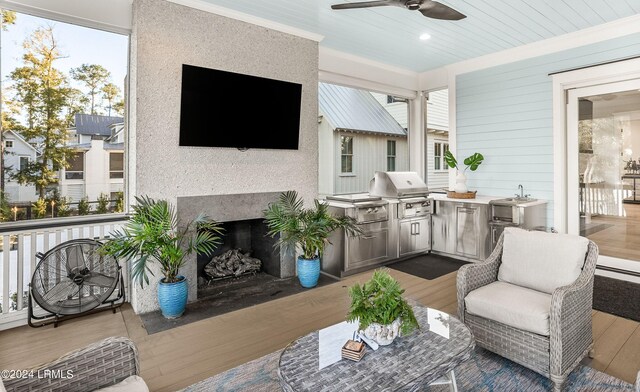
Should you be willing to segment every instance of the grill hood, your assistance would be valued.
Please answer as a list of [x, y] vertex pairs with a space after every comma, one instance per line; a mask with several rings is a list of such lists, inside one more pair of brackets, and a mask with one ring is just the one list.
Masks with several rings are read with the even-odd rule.
[[424, 196], [428, 194], [428, 187], [416, 172], [375, 172], [374, 177], [370, 182], [370, 195], [381, 197], [407, 197], [420, 195]]

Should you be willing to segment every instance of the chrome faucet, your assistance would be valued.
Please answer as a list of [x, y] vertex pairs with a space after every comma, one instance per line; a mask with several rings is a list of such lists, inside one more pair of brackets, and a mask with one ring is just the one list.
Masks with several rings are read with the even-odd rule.
[[519, 184], [518, 187], [520, 194], [515, 194], [516, 198], [522, 199], [526, 199], [530, 197], [532, 195], [528, 194], [524, 194], [524, 189], [522, 184]]

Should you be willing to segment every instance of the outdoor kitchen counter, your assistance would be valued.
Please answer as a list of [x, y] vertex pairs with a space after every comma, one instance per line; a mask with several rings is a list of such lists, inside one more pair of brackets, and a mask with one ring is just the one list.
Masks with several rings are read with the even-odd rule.
[[[494, 196], [483, 196], [485, 195], [478, 196], [474, 199], [462, 199], [448, 198], [446, 194], [432, 193], [428, 196], [435, 201], [445, 201], [459, 203], [464, 203], [479, 204], [488, 205], [490, 201], [495, 200], [503, 199], [506, 197]], [[524, 203], [519, 203], [519, 206], [523, 206], [525, 207], [548, 203], [546, 202], [548, 201], [540, 199]]]

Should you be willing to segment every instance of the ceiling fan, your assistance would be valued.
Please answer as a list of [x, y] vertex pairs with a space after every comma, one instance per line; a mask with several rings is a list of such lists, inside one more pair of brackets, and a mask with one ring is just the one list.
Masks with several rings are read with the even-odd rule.
[[433, 0], [379, 0], [375, 1], [368, 1], [351, 3], [335, 4], [330, 7], [335, 10], [362, 8], [385, 6], [391, 6], [402, 7], [413, 11], [416, 10], [421, 12], [426, 17], [445, 20], [460, 20], [467, 17], [465, 15], [448, 6]]

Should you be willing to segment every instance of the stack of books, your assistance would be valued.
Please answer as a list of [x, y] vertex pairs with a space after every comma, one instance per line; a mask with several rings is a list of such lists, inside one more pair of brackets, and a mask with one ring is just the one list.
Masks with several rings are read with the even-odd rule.
[[342, 348], [341, 350], [342, 358], [347, 359], [358, 362], [364, 357], [366, 350], [364, 342], [359, 342], [352, 340], [348, 340]]

